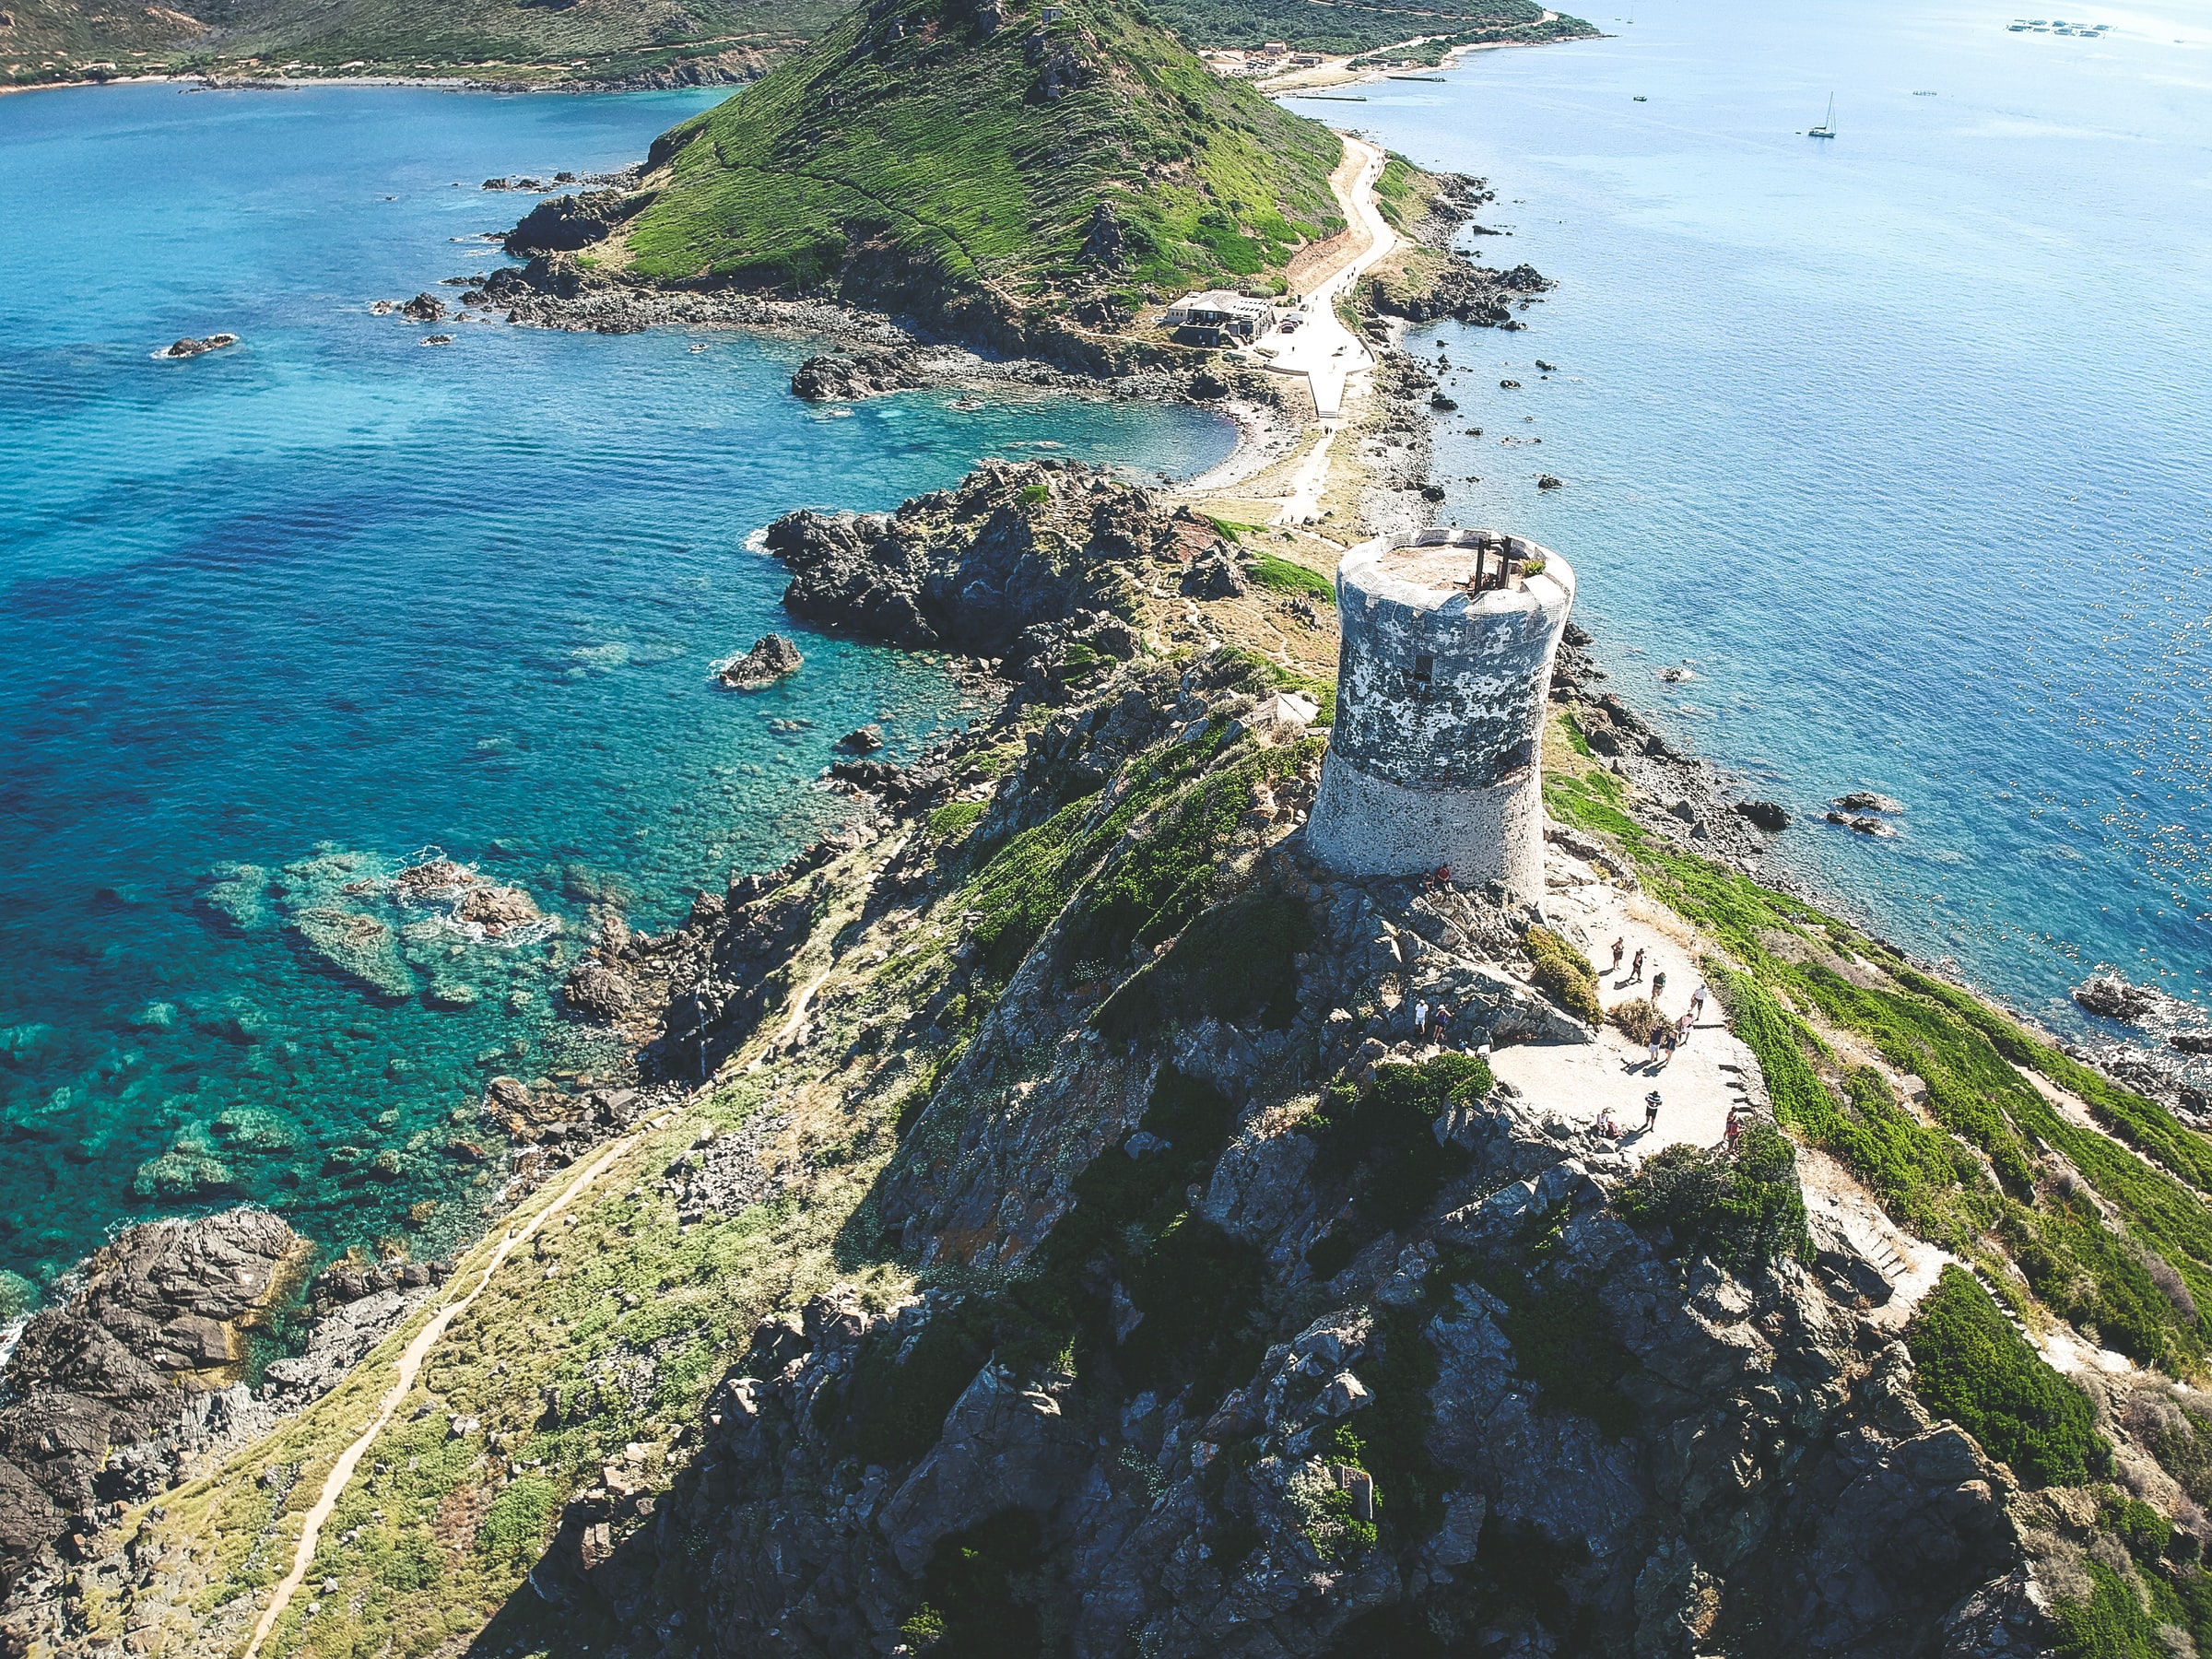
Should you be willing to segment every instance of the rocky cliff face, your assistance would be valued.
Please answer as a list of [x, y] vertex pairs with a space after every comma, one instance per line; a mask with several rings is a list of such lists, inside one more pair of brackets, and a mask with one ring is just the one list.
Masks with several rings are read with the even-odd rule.
[[10, 1589], [47, 1547], [80, 1527], [91, 1533], [100, 1510], [137, 1494], [128, 1469], [111, 1465], [109, 1452], [147, 1442], [175, 1427], [190, 1401], [235, 1382], [246, 1359], [245, 1328], [266, 1317], [305, 1265], [309, 1246], [280, 1219], [264, 1211], [241, 1208], [188, 1222], [158, 1222], [132, 1228], [85, 1263], [76, 1293], [29, 1320], [8, 1362], [9, 1398], [0, 1407], [0, 1593]]

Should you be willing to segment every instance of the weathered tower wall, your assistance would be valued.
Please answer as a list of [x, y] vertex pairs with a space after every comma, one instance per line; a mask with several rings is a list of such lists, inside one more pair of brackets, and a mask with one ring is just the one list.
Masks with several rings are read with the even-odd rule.
[[1306, 838], [1319, 862], [1346, 874], [1412, 876], [1448, 865], [1456, 884], [1477, 885], [1495, 880], [1534, 896], [1543, 892], [1541, 742], [1551, 663], [1574, 597], [1574, 573], [1556, 554], [1520, 538], [1482, 531], [1429, 531], [1381, 537], [1348, 551], [1336, 571], [1342, 642], [1335, 722]]

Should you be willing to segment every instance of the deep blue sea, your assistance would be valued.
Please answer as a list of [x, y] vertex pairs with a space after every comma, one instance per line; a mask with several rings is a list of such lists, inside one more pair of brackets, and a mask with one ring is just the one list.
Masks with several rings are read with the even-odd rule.
[[[1950, 0], [1779, 6], [1747, 0], [1600, 0], [1601, 41], [1477, 54], [1441, 84], [1398, 80], [1356, 88], [1369, 102], [1291, 105], [1360, 126], [1419, 160], [1486, 176], [1500, 194], [1475, 245], [1486, 264], [1531, 263], [1560, 284], [1514, 334], [1448, 324], [1415, 335], [1460, 367], [1440, 455], [1451, 518], [1514, 528], [1559, 548], [1581, 574], [1580, 608], [1630, 701], [1670, 708], [1700, 749], [1801, 815], [1783, 847], [1898, 939], [2054, 1021], [2078, 1020], [2064, 993], [2095, 963], [2212, 1001], [2212, 29], [2206, 7], [2159, 0], [2062, 17], [2115, 25], [2104, 40], [2008, 31], [2009, 8]], [[1813, 821], [1834, 794], [1864, 786], [1904, 802], [1900, 839], [1877, 841]], [[1808, 138], [1833, 96], [1837, 138]], [[1687, 663], [1697, 678], [1664, 685], [1660, 669]]]
[[[471, 1228], [485, 1189], [441, 1147], [470, 1126], [485, 1078], [606, 1064], [556, 1024], [549, 994], [598, 905], [659, 928], [735, 869], [772, 866], [837, 813], [815, 782], [840, 734], [874, 719], [900, 751], [967, 713], [937, 664], [799, 631], [780, 613], [781, 572], [744, 541], [797, 505], [878, 509], [959, 478], [979, 457], [1051, 453], [1185, 474], [1222, 458], [1234, 434], [1199, 412], [1030, 397], [954, 410], [949, 394], [898, 395], [836, 418], [791, 398], [785, 382], [806, 346], [710, 330], [605, 337], [448, 324], [452, 347], [421, 347], [427, 329], [367, 311], [500, 259], [480, 233], [513, 223], [531, 198], [483, 193], [485, 177], [619, 167], [709, 97], [488, 97], [396, 88], [209, 93], [146, 85], [0, 98], [0, 287], [12, 297], [0, 347], [0, 1317], [124, 1220], [254, 1197], [333, 1248], [395, 1236], [432, 1252]], [[395, 910], [383, 883], [429, 846], [525, 888], [560, 926], [490, 944], [428, 908]], [[720, 692], [708, 669], [772, 629], [796, 636], [806, 666], [772, 692]], [[175, 337], [223, 330], [242, 345], [182, 363], [149, 356]], [[375, 948], [347, 953], [360, 917], [393, 930]]]

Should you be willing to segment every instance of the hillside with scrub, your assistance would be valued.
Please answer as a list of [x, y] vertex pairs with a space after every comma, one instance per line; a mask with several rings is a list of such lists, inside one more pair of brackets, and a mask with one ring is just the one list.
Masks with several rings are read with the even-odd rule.
[[1343, 147], [1329, 129], [1283, 111], [1241, 83], [1218, 80], [1173, 35], [1114, 1], [875, 0], [759, 83], [656, 141], [641, 194], [614, 235], [579, 263], [654, 283], [835, 291], [847, 300], [939, 320], [960, 335], [1020, 336], [1049, 317], [1079, 330], [1112, 331], [1147, 299], [1215, 285], [1281, 289], [1283, 270], [1300, 249], [1340, 230], [1344, 220], [1328, 182]]
[[[1850, 1654], [1895, 1659], [2189, 1654], [2212, 1638], [2202, 1502], [2212, 1499], [2206, 1142], [2184, 1123], [1822, 909], [1760, 881], [1678, 817], [1680, 762], [1565, 665], [1547, 751], [1547, 898], [1330, 873], [1302, 849], [1334, 692], [1335, 615], [1312, 603], [1335, 549], [1220, 500], [1179, 506], [1076, 464], [995, 464], [878, 522], [794, 513], [770, 538], [806, 607], [865, 634], [916, 627], [885, 583], [914, 593], [936, 649], [1001, 653], [985, 717], [925, 753], [840, 760], [853, 822], [775, 871], [738, 873], [665, 936], [608, 925], [570, 982], [571, 1011], [636, 1041], [652, 1104], [594, 1119], [556, 1088], [501, 1084], [514, 1206], [438, 1283], [422, 1283], [352, 1374], [276, 1422], [129, 1483], [24, 1573], [6, 1629], [38, 1652], [236, 1655], [265, 1621], [264, 1653], [1033, 1655]], [[1590, 919], [1618, 905], [1691, 956], [1719, 994], [1694, 1042], [1741, 1074], [1742, 1134], [1632, 1145], [1599, 1132], [1584, 1094], [1511, 1081], [1544, 1056], [1615, 1069], [1603, 1029], [1650, 1005], [1606, 983]], [[1418, 1009], [1449, 1001], [1463, 1043], [1441, 1047]], [[865, 528], [874, 586], [837, 549]]]

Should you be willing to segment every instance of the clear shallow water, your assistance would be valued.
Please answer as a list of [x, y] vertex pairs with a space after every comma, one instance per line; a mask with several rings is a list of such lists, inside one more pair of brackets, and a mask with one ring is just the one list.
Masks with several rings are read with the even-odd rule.
[[[1362, 110], [1312, 103], [1309, 113], [1357, 123], [1419, 160], [1486, 175], [1499, 193], [1477, 257], [1501, 266], [1527, 260], [1561, 284], [1515, 334], [1444, 325], [1415, 335], [1461, 366], [1439, 456], [1450, 519], [1513, 527], [1559, 548], [1581, 573], [1580, 603], [1631, 701], [1668, 704], [1704, 750], [1801, 815], [1785, 846], [1900, 939], [2057, 1020], [2078, 1018], [2064, 994], [2095, 962], [2212, 1001], [2212, 30], [2201, 7], [2129, 6], [2084, 15], [2117, 26], [2107, 41], [2006, 32], [2009, 12], [1948, 2], [1776, 7], [1746, 0], [1666, 0], [1592, 17], [1616, 39], [1476, 56], [1444, 84], [1382, 82]], [[1877, 842], [1803, 819], [1851, 787], [1874, 787], [1908, 804], [1900, 840]], [[1838, 139], [1805, 138], [1834, 92]], [[1699, 678], [1665, 687], [1658, 670], [1688, 659]]]
[[[363, 88], [210, 95], [147, 86], [0, 99], [0, 285], [19, 300], [0, 353], [0, 1269], [42, 1282], [123, 1220], [253, 1196], [334, 1247], [400, 1233], [435, 1249], [468, 1226], [481, 1192], [443, 1146], [491, 1073], [590, 1068], [598, 1059], [555, 1026], [548, 994], [598, 903], [660, 928], [735, 868], [771, 865], [836, 813], [812, 783], [842, 732], [877, 719], [899, 751], [964, 714], [958, 692], [929, 660], [804, 633], [780, 613], [780, 570], [742, 545], [748, 533], [798, 504], [877, 509], [955, 480], [980, 456], [1048, 452], [1184, 473], [1213, 465], [1234, 440], [1225, 422], [1190, 411], [1038, 398], [956, 412], [944, 393], [882, 399], [839, 419], [791, 399], [784, 382], [806, 346], [714, 331], [599, 337], [447, 324], [452, 347], [419, 347], [426, 328], [366, 314], [371, 298], [403, 298], [499, 258], [476, 234], [513, 222], [529, 200], [475, 189], [489, 175], [618, 167], [707, 99], [693, 95], [512, 99]], [[426, 844], [525, 888], [562, 929], [522, 946], [489, 945], [351, 884], [382, 880]], [[309, 947], [300, 922], [314, 908], [373, 916], [400, 931], [360, 983]], [[710, 688], [709, 665], [775, 629], [799, 639], [806, 667], [775, 690], [743, 697]], [[234, 331], [243, 346], [182, 363], [149, 359], [171, 338]], [[432, 985], [478, 998], [459, 1010], [428, 1006]]]

